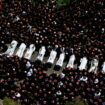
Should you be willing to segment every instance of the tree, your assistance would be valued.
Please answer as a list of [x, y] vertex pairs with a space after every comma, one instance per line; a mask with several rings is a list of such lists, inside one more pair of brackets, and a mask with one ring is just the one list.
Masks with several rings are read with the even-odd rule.
[[60, 7], [69, 5], [71, 0], [57, 0], [57, 6]]
[[20, 104], [11, 99], [7, 97], [5, 97], [3, 101], [3, 105], [20, 105]]
[[77, 97], [71, 102], [66, 102], [65, 105], [88, 105], [88, 103], [84, 101], [84, 100], [79, 97]]

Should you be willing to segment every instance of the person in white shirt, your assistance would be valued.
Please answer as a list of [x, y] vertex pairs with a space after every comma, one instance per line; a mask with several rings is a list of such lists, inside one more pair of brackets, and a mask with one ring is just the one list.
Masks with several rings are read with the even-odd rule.
[[62, 73], [59, 75], [62, 80], [65, 76], [65, 75], [66, 74]]
[[16, 92], [15, 97], [20, 98], [21, 96], [22, 95], [18, 92]]
[[14, 22], [18, 22], [20, 19], [21, 18], [17, 15], [13, 21]]
[[80, 78], [80, 82], [81, 81], [87, 82], [88, 78], [89, 77], [83, 76]]
[[28, 61], [27, 60], [26, 67], [27, 69], [31, 67], [31, 63]]
[[63, 87], [63, 82], [61, 81], [59, 82], [58, 83], [58, 84], [59, 89], [62, 85]]
[[27, 28], [29, 29], [26, 31], [30, 32], [31, 35], [32, 32], [32, 26], [28, 24]]
[[94, 82], [95, 84], [99, 83], [99, 79], [97, 77]]
[[27, 73], [28, 78], [29, 77], [32, 76], [33, 72], [33, 70], [31, 68]]
[[99, 92], [101, 91], [97, 92], [93, 95], [96, 97], [100, 97], [101, 96], [101, 92]]
[[58, 91], [57, 90], [56, 95], [61, 96], [62, 94], [62, 92], [60, 91]]

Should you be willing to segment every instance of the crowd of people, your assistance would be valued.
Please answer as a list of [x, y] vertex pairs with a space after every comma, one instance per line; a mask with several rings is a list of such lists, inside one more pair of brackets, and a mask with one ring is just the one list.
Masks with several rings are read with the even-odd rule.
[[[0, 51], [4, 52], [7, 48], [6, 44], [10, 43], [12, 40], [16, 40], [20, 43], [24, 42], [27, 46], [33, 43], [36, 47], [37, 52], [42, 45], [49, 49], [56, 46], [60, 49], [65, 49], [66, 54], [71, 55], [73, 52], [76, 56], [76, 61], [79, 62], [82, 57], [86, 56], [90, 62], [93, 58], [97, 58], [99, 61], [99, 71], [101, 71], [101, 67], [100, 67], [105, 60], [105, 19], [104, 20], [105, 14], [105, 8], [104, 10], [105, 5], [104, 0], [76, 0], [72, 1], [70, 5], [65, 7], [62, 7], [58, 9], [56, 4], [56, 0], [50, 0], [47, 3], [46, 0], [39, 1], [41, 2], [34, 5], [31, 0], [8, 0], [7, 4], [4, 0], [2, 3], [2, 11], [0, 8]], [[91, 105], [105, 105], [105, 74], [100, 73], [94, 74], [85, 70], [83, 71], [78, 70], [78, 68], [71, 69], [69, 68], [64, 68], [62, 73], [59, 75], [55, 73], [49, 75], [46, 73], [47, 69], [44, 64], [38, 65], [32, 61], [17, 57], [18, 56], [9, 57], [5, 55], [0, 55], [0, 98], [2, 99], [6, 96], [10, 97], [15, 100], [19, 101], [23, 105], [51, 105], [64, 105], [65, 102], [73, 100], [76, 96], [80, 96], [82, 98]], [[56, 56], [58, 57], [60, 53]], [[46, 51], [49, 53], [49, 50]], [[68, 56], [67, 59], [68, 61]]]
[[3, 70], [3, 71], [0, 72], [0, 98], [2, 99], [6, 96], [11, 98], [19, 102], [23, 105], [51, 105], [64, 105], [67, 101], [71, 101], [77, 96], [81, 97], [86, 103], [87, 101], [89, 105], [104, 105], [105, 101], [105, 74], [99, 73], [98, 74], [90, 73], [86, 70], [85, 71], [81, 71], [77, 69], [74, 69], [64, 68], [62, 73], [59, 74], [59, 75], [54, 72], [50, 75], [49, 75], [45, 72], [48, 70], [45, 66], [45, 64], [36, 65], [36, 63], [25, 59], [25, 58], [20, 59], [18, 56], [8, 57], [4, 55], [5, 56], [0, 56], [0, 61], [1, 65], [0, 65]]

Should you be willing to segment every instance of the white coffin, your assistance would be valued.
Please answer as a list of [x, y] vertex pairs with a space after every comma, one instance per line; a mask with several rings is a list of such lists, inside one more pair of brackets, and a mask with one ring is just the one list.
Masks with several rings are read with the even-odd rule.
[[91, 66], [89, 70], [89, 72], [94, 72], [96, 74], [97, 73], [99, 61], [97, 59], [93, 59], [91, 62]]
[[57, 52], [53, 50], [52, 50], [49, 57], [47, 61], [47, 63], [49, 63], [53, 64], [55, 59], [57, 55]]
[[82, 57], [84, 58], [81, 58], [79, 68], [78, 66], [79, 70], [86, 70], [87, 65], [88, 61], [86, 57]]
[[74, 54], [72, 56], [71, 54], [69, 61], [67, 65], [67, 68], [74, 68], [74, 62], [76, 58]]
[[29, 60], [30, 60], [32, 55], [36, 48], [35, 48], [34, 44], [31, 44], [27, 50], [24, 56], [24, 58], [25, 58]]
[[13, 40], [10, 45], [9, 44], [7, 51], [3, 54], [6, 54], [10, 56], [12, 56], [13, 55], [18, 43], [17, 41]]
[[58, 66], [62, 67], [64, 61], [65, 55], [65, 53], [61, 53], [59, 58], [56, 64]]
[[46, 51], [45, 46], [42, 46], [39, 51], [39, 53], [36, 59], [36, 60], [40, 60], [42, 62]]
[[24, 52], [26, 48], [26, 45], [24, 43], [20, 43], [22, 44], [19, 46], [17, 53], [16, 51], [16, 56], [20, 57], [21, 59], [23, 56]]

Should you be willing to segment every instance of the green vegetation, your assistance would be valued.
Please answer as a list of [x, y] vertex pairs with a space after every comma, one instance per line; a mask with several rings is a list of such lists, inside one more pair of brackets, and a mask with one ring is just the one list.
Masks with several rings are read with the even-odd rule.
[[69, 5], [71, 0], [57, 0], [57, 6], [60, 7]]
[[20, 104], [11, 99], [7, 97], [5, 97], [3, 101], [3, 105], [20, 105]]
[[[56, 0], [56, 4], [58, 8], [63, 7], [61, 6], [66, 6], [70, 4], [71, 0]], [[28, 0], [30, 1], [34, 4], [32, 5], [36, 5], [42, 2], [42, 0]], [[45, 3], [49, 2], [49, 0], [44, 0]]]
[[76, 97], [72, 102], [68, 102], [64, 105], [88, 105], [84, 100], [79, 97]]
[[[77, 97], [71, 102], [66, 102], [66, 104], [64, 105], [88, 105], [84, 100], [79, 97]], [[5, 97], [3, 101], [3, 105], [20, 105], [20, 104], [11, 99], [7, 97]]]

